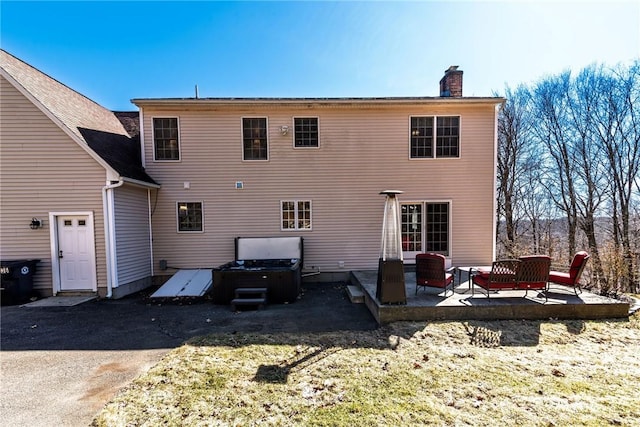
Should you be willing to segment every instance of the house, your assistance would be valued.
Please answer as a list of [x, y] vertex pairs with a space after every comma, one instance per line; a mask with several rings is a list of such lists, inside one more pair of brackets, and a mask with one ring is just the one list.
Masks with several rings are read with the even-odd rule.
[[41, 296], [72, 292], [88, 292], [116, 298], [149, 286], [155, 276], [169, 276], [178, 268], [213, 268], [234, 259], [234, 237], [302, 236], [304, 243], [303, 268], [318, 280], [345, 279], [351, 270], [377, 270], [384, 202], [382, 190], [400, 190], [405, 264], [412, 264], [418, 252], [444, 253], [449, 265], [484, 265], [493, 261], [495, 250], [495, 185], [497, 116], [502, 97], [462, 97], [462, 71], [451, 66], [440, 83], [440, 97], [336, 98], [186, 98], [132, 99], [139, 113], [113, 113], [6, 52], [0, 50], [0, 259], [40, 259], [34, 286]]
[[139, 107], [143, 167], [162, 186], [152, 201], [153, 264], [178, 268], [216, 267], [234, 258], [234, 237], [302, 236], [304, 240], [304, 270], [319, 273], [318, 279], [339, 278], [354, 270], [378, 268], [384, 197], [378, 194], [385, 189], [401, 190], [404, 263], [412, 264], [418, 252], [437, 252], [446, 255], [448, 265], [486, 265], [495, 258], [495, 188], [497, 116], [502, 97], [462, 97], [462, 71], [450, 66], [440, 83], [440, 97], [328, 98], [138, 98], [131, 101]]
[[139, 140], [129, 135], [116, 115], [68, 87], [2, 50], [0, 57], [0, 256], [3, 260], [26, 259], [40, 259], [34, 279], [34, 289], [43, 296], [65, 293], [92, 293], [110, 297], [119, 297], [150, 285], [153, 274], [151, 230], [149, 208], [160, 186], [142, 168]]

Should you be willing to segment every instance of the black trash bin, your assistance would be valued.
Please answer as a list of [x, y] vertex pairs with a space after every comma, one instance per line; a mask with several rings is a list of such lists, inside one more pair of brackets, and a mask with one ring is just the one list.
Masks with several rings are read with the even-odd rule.
[[36, 271], [37, 263], [41, 260], [35, 259], [29, 260], [4, 260], [0, 261], [0, 286], [2, 290], [2, 305], [19, 304], [26, 302], [30, 299], [33, 293], [33, 277]]

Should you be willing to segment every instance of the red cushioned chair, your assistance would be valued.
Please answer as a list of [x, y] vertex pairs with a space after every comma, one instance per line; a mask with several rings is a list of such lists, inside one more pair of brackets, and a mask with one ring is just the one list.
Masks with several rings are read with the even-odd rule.
[[582, 292], [580, 283], [579, 282], [587, 262], [590, 257], [586, 251], [581, 251], [576, 253], [570, 266], [568, 273], [556, 271], [550, 271], [548, 279], [549, 283], [554, 283], [567, 286], [573, 286], [575, 294], [577, 295]]
[[453, 296], [453, 274], [448, 273], [445, 268], [445, 258], [443, 255], [434, 253], [422, 253], [416, 255], [416, 296], [418, 292], [418, 287], [435, 287], [444, 289], [444, 294], [446, 297], [448, 288], [450, 287]]
[[474, 294], [476, 286], [483, 289], [486, 291], [487, 298], [490, 298], [490, 292], [502, 289], [517, 289], [516, 275], [521, 261], [516, 259], [507, 259], [503, 260], [493, 261], [491, 271], [488, 272], [480, 270], [472, 275], [472, 282], [474, 286], [472, 286], [472, 297]]

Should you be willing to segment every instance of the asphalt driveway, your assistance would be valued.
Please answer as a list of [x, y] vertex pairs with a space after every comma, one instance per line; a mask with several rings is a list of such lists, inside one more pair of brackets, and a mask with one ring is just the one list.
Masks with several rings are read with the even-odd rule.
[[293, 304], [271, 305], [259, 311], [232, 312], [228, 306], [213, 305], [207, 300], [184, 300], [160, 301], [147, 299], [150, 291], [119, 300], [99, 300], [72, 307], [52, 307], [32, 308], [16, 306], [2, 307], [0, 344], [1, 386], [0, 407], [3, 425], [22, 426], [87, 426], [96, 414], [121, 388], [160, 360], [166, 353], [194, 336], [218, 333], [251, 332], [260, 333], [293, 332], [307, 333], [342, 330], [369, 330], [377, 328], [377, 323], [363, 304], [352, 304], [347, 297], [344, 283], [324, 284], [306, 284], [300, 299]]

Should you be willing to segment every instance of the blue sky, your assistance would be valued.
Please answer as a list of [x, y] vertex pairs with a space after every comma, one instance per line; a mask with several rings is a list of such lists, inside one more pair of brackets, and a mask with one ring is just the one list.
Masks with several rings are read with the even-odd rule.
[[0, 44], [2, 48], [108, 108], [116, 110], [134, 110], [131, 98], [193, 97], [196, 83], [201, 97], [281, 97], [438, 96], [438, 83], [448, 65], [459, 65], [464, 72], [464, 96], [491, 96], [493, 91], [503, 91], [506, 84], [515, 87], [567, 69], [578, 70], [594, 62], [614, 66], [640, 57], [640, 1], [568, 2], [439, 2], [433, 1], [411, 2], [149, 2], [13, 2], [1, 1]]

